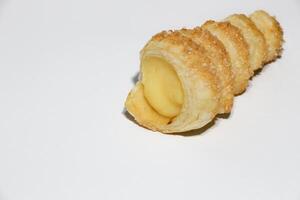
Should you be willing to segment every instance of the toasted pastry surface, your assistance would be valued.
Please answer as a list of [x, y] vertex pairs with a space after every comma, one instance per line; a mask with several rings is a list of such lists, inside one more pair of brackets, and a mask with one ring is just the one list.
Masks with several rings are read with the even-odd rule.
[[265, 39], [263, 35], [256, 26], [246, 15], [242, 14], [233, 14], [224, 20], [229, 22], [233, 25], [240, 29], [249, 47], [249, 52], [250, 66], [252, 71], [254, 71], [260, 68], [262, 68], [264, 60], [265, 60], [268, 52], [266, 43]]
[[283, 32], [281, 27], [279, 23], [275, 18], [271, 16], [266, 12], [262, 10], [257, 10], [259, 11], [256, 11], [250, 15], [250, 18], [261, 32], [262, 32], [265, 38], [267, 46], [268, 52], [266, 57], [264, 61], [265, 64], [274, 60], [281, 55], [282, 50], [283, 38]]
[[199, 27], [192, 29], [181, 29], [180, 31], [183, 35], [192, 39], [197, 44], [202, 46], [205, 50], [205, 54], [209, 57], [212, 62], [212, 66], [218, 80], [218, 84], [217, 85], [221, 94], [220, 104], [219, 109], [219, 113], [226, 113], [230, 112], [233, 104], [233, 96], [234, 98], [233, 89], [233, 75], [232, 77], [230, 58], [223, 45], [218, 39], [209, 32]]
[[240, 94], [245, 90], [248, 85], [249, 78], [251, 77], [253, 73], [250, 69], [249, 57], [249, 53], [248, 46], [242, 34], [239, 29], [227, 22], [216, 22], [211, 20], [206, 22], [202, 27], [207, 30], [215, 36], [222, 42], [226, 49], [230, 57], [231, 63], [231, 67], [234, 79], [233, 88], [235, 94]]
[[[217, 113], [220, 97], [217, 86], [217, 79], [211, 67], [212, 63], [209, 58], [205, 55], [203, 48], [187, 37], [183, 36], [179, 31], [164, 31], [154, 36], [146, 45], [141, 52], [141, 60], [145, 59], [146, 57], [155, 56], [166, 60], [173, 66], [181, 82], [184, 93], [184, 101], [180, 113], [175, 118], [171, 119], [165, 124], [161, 123], [154, 124], [155, 120], [151, 114], [147, 120], [143, 114], [143, 110], [140, 109], [146, 107], [151, 107], [151, 105], [145, 106], [141, 106], [136, 109], [127, 108], [129, 112], [133, 115], [138, 122], [142, 125], [153, 130], [158, 130], [162, 132], [180, 132], [189, 130], [199, 128], [211, 121]], [[136, 99], [134, 89], [128, 97], [125, 106], [135, 104], [131, 102]], [[165, 122], [168, 120], [162, 119], [158, 122]], [[146, 100], [141, 103], [145, 103], [149, 104]]]

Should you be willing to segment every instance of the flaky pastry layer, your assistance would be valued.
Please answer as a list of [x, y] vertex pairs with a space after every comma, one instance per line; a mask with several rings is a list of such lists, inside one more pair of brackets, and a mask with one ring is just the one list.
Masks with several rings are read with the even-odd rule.
[[[177, 31], [170, 31], [157, 34], [148, 42], [141, 52], [141, 61], [146, 57], [159, 57], [164, 59], [170, 63], [176, 71], [181, 82], [184, 93], [184, 103], [178, 116], [172, 119], [166, 124], [158, 124], [149, 126], [147, 123], [148, 119], [139, 120], [145, 117], [143, 114], [143, 109], [138, 111], [133, 109], [132, 98], [130, 94], [127, 99], [127, 109], [135, 118], [140, 124], [153, 130], [158, 130], [162, 132], [179, 132], [199, 128], [213, 119], [216, 114], [220, 97], [217, 88], [217, 80], [212, 71], [210, 65], [212, 65], [211, 61], [204, 55], [204, 50], [190, 39], [184, 36]], [[136, 102], [135, 104], [144, 103], [146, 102]]]
[[249, 48], [249, 57], [250, 67], [252, 71], [254, 71], [262, 67], [263, 63], [266, 58], [268, 52], [266, 43], [265, 39], [263, 35], [256, 26], [246, 15], [242, 14], [235, 14], [226, 18], [225, 21], [229, 21], [232, 25], [237, 27], [241, 31], [243, 36], [247, 43]]
[[232, 85], [233, 83], [233, 76], [231, 70], [231, 63], [227, 52], [222, 42], [219, 40], [209, 32], [199, 27], [192, 29], [181, 29], [180, 32], [185, 36], [191, 39], [198, 45], [203, 47], [206, 56], [211, 60], [212, 64], [212, 68], [219, 84], [218, 85], [218, 89], [221, 97], [219, 107], [219, 113], [225, 113], [230, 112], [233, 104], [233, 97], [234, 97]]
[[250, 15], [250, 19], [253, 21], [256, 26], [263, 34], [266, 41], [267, 47], [268, 48], [267, 55], [264, 61], [265, 64], [274, 60], [281, 55], [283, 40], [283, 32], [281, 27], [279, 23], [275, 18], [271, 16], [266, 12], [262, 10], [257, 10], [259, 11], [256, 11]]
[[[140, 56], [141, 64], [145, 58], [155, 57], [163, 60], [171, 66], [173, 73], [177, 75], [176, 82], [181, 84], [182, 89], [173, 91], [181, 91], [181, 98], [183, 92], [183, 102], [177, 110], [180, 109], [180, 112], [168, 117], [154, 109], [153, 96], [150, 99], [144, 96], [144, 90], [145, 84], [142, 79], [144, 71], [142, 65], [140, 69], [140, 79], [136, 84], [127, 97], [125, 104], [126, 109], [135, 119], [139, 124], [149, 129], [166, 133], [183, 132], [200, 128], [214, 119], [217, 114], [230, 112], [232, 108], [234, 95], [239, 94], [246, 90], [249, 80], [256, 70], [263, 67], [263, 64], [274, 60], [281, 55], [283, 40], [283, 34], [282, 29], [276, 19], [264, 11], [257, 11], [248, 16], [241, 14], [235, 14], [228, 17], [223, 22], [208, 21], [201, 26], [193, 29], [183, 29], [176, 31], [164, 31], [152, 37], [141, 51]], [[149, 66], [155, 78], [155, 70], [162, 69], [159, 67], [151, 68], [152, 64]], [[160, 82], [156, 82], [154, 91], [156, 91], [157, 85], [160, 86]], [[162, 112], [164, 108], [168, 103], [160, 107], [160, 111]], [[167, 92], [174, 87], [163, 90]], [[151, 80], [146, 82], [151, 85]], [[163, 77], [158, 80], [164, 80]], [[165, 98], [170, 96], [166, 95]]]

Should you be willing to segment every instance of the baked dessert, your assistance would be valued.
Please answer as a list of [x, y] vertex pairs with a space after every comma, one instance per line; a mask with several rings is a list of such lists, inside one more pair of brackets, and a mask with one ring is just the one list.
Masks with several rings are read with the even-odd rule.
[[166, 133], [183, 132], [203, 127], [215, 118], [217, 114], [228, 113], [232, 110], [234, 96], [246, 90], [249, 80], [253, 75], [255, 70], [262, 68], [263, 64], [274, 60], [281, 55], [283, 36], [282, 30], [275, 18], [263, 11], [256, 11], [248, 17], [242, 14], [237, 14], [227, 17], [224, 21], [218, 22], [210, 20], [194, 29], [184, 29], [172, 31], [164, 31], [153, 36], [140, 53], [140, 78], [126, 99], [125, 106], [127, 110], [139, 124], [149, 129]]

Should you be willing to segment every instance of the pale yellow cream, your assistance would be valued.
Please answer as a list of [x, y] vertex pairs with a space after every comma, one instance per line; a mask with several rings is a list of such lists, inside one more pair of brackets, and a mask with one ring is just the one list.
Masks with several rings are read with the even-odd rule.
[[172, 65], [165, 61], [164, 59], [156, 57], [147, 57], [142, 60], [142, 83], [144, 87], [144, 95], [150, 105], [160, 114], [166, 117], [173, 118], [179, 114], [184, 100], [184, 96], [181, 84], [176, 72], [173, 68]]

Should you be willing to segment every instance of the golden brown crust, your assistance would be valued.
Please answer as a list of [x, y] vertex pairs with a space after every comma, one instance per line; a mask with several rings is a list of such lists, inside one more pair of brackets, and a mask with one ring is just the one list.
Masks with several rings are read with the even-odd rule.
[[[181, 84], [184, 95], [184, 101], [179, 115], [172, 119], [161, 115], [154, 109], [144, 96], [142, 80], [139, 80], [128, 96], [126, 100], [125, 106], [130, 114], [133, 115], [136, 121], [143, 126], [152, 130], [168, 133], [188, 131], [202, 127], [214, 119], [218, 113], [230, 112], [233, 101], [233, 94], [239, 94], [245, 90], [248, 84], [249, 79], [252, 75], [253, 71], [261, 67], [263, 63], [269, 62], [277, 58], [281, 54], [283, 39], [283, 33], [278, 21], [263, 11], [257, 11], [250, 15], [250, 19], [246, 16], [241, 14], [233, 15], [225, 19], [227, 22], [223, 22], [207, 21], [201, 28], [197, 27], [191, 30], [185, 29], [178, 31], [164, 31], [152, 37], [140, 53], [141, 64], [144, 58], [153, 57], [158, 57], [163, 59], [171, 65], [177, 74]], [[141, 73], [143, 76], [143, 68], [141, 68]]]
[[257, 10], [259, 11], [256, 11], [250, 15], [250, 18], [261, 32], [262, 32], [265, 38], [267, 44], [268, 52], [266, 59], [265, 58], [264, 63], [266, 63], [270, 62], [274, 60], [281, 55], [282, 50], [283, 38], [283, 32], [281, 27], [279, 23], [275, 18], [275, 17], [270, 16], [267, 12], [261, 10]]
[[[173, 31], [163, 31], [153, 36], [151, 40], [148, 42], [141, 52], [141, 59], [143, 59], [143, 56], [146, 54], [145, 51], [152, 48], [153, 43], [155, 47], [157, 43], [164, 46], [162, 50], [171, 52], [184, 62], [185, 66], [193, 70], [200, 71], [206, 74], [208, 81], [213, 84], [212, 87], [217, 91], [217, 80], [211, 67], [212, 63], [210, 59], [205, 55], [205, 49], [201, 46], [197, 44], [192, 40], [187, 37], [182, 35], [179, 31]], [[158, 44], [158, 49], [160, 47]]]
[[254, 71], [260, 68], [262, 68], [263, 64], [263, 62], [265, 59], [267, 55], [267, 47], [265, 39], [263, 35], [258, 29], [256, 26], [246, 15], [242, 14], [233, 14], [224, 20], [229, 22], [234, 26], [240, 29], [241, 33], [242, 33], [249, 47], [249, 54], [250, 64], [252, 71]]
[[219, 108], [219, 113], [226, 113], [230, 112], [233, 104], [233, 91], [232, 87], [233, 81], [231, 70], [231, 66], [230, 59], [222, 43], [214, 36], [209, 32], [200, 28], [201, 27], [197, 27], [193, 29], [181, 29], [180, 32], [185, 36], [191, 39], [197, 44], [201, 46], [205, 49], [205, 54], [209, 57], [213, 64], [212, 69], [218, 79], [218, 88], [221, 95], [220, 103]]
[[239, 29], [238, 29], [227, 22], [217, 22], [210, 20], [205, 23], [202, 27], [210, 32], [220, 40], [224, 45], [229, 55], [231, 60], [232, 72], [234, 76], [234, 82], [233, 86], [234, 90], [234, 94], [240, 94], [245, 90], [248, 85], [249, 78], [252, 76], [252, 71], [250, 70], [249, 57], [249, 53], [248, 46], [244, 38]]
[[[202, 127], [214, 118], [217, 113], [220, 96], [217, 89], [217, 79], [211, 67], [212, 64], [209, 58], [207, 58], [204, 52], [205, 50], [194, 42], [177, 31], [164, 31], [152, 37], [152, 38], [146, 45], [141, 52], [141, 60], [149, 56], [154, 56], [162, 58], [171, 64], [176, 72], [181, 83], [184, 93], [184, 102], [182, 106], [180, 114], [174, 118], [169, 124], [155, 123], [157, 116], [153, 116], [147, 115], [147, 119], [143, 114], [145, 106], [149, 109], [150, 105], [146, 105], [132, 106], [132, 104], [148, 103], [145, 101], [134, 101], [136, 99], [135, 93], [136, 89], [133, 90], [126, 101], [126, 106], [129, 111], [140, 124], [150, 129], [168, 133], [171, 132], [180, 132], [194, 129]], [[159, 118], [159, 122], [164, 121]]]

